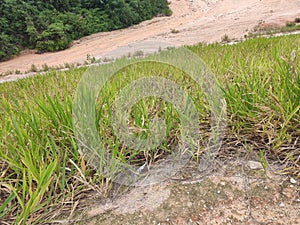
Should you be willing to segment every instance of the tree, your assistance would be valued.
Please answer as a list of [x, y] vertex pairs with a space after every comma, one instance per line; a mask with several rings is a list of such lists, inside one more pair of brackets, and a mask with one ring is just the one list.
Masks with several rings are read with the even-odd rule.
[[35, 47], [38, 33], [34, 25], [33, 21], [29, 18], [27, 18], [26, 25], [27, 29], [26, 27], [26, 32], [29, 38], [28, 39], [28, 47], [33, 48]]
[[166, 0], [0, 0], [0, 16], [1, 50], [0, 60], [17, 52], [23, 48], [37, 48], [40, 52], [49, 51], [55, 51], [67, 48], [71, 41], [93, 33], [118, 29], [126, 27], [140, 22], [162, 13], [168, 14], [169, 10]]
[[14, 44], [13, 39], [12, 37], [6, 34], [2, 33], [1, 35], [0, 33], [0, 59], [7, 59], [9, 58], [13, 55], [18, 53], [19, 52], [19, 48]]
[[37, 38], [37, 42], [36, 46], [37, 48], [40, 52], [49, 51], [56, 51], [64, 49], [68, 47], [70, 43], [70, 41], [66, 34], [64, 30], [64, 25], [61, 23], [53, 23], [49, 25], [47, 29], [40, 34]]

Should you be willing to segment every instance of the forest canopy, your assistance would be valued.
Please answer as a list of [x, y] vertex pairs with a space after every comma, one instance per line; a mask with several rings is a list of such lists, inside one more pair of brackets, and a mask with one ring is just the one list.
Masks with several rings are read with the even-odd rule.
[[172, 15], [166, 0], [0, 0], [0, 60], [4, 60], [9, 58], [13, 55], [18, 54], [21, 49], [26, 48], [36, 49], [40, 52], [62, 50], [68, 48], [72, 41], [93, 33], [105, 31], [109, 31], [127, 27], [158, 15]]

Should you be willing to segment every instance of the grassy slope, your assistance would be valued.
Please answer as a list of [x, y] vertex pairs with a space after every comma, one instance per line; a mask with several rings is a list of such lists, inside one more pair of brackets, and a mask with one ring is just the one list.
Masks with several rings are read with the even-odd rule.
[[[5, 83], [0, 85], [0, 172], [0, 221], [14, 221], [18, 223], [36, 222], [46, 217], [50, 209], [62, 206], [60, 202], [69, 200], [92, 187], [104, 193], [108, 190], [109, 181], [100, 174], [95, 173], [84, 161], [78, 151], [72, 128], [72, 100], [77, 84], [86, 69], [82, 68], [65, 72], [54, 72], [46, 76], [39, 76], [10, 83]], [[200, 56], [211, 68], [219, 82], [224, 92], [228, 107], [228, 122], [227, 139], [234, 138], [238, 139], [260, 154], [263, 164], [265, 155], [287, 162], [286, 169], [282, 172], [300, 176], [299, 161], [299, 130], [300, 112], [299, 108], [300, 96], [300, 79], [299, 75], [300, 65], [300, 39], [298, 34], [284, 37], [251, 39], [239, 44], [222, 46], [217, 44], [193, 46], [189, 48]], [[178, 70], [149, 64], [142, 64], [138, 66], [133, 66], [123, 70], [119, 77], [110, 83], [110, 87], [104, 90], [98, 103], [98, 108], [102, 107], [100, 125], [100, 135], [108, 140], [107, 146], [112, 151], [121, 149], [119, 157], [124, 160], [129, 160], [127, 156], [130, 149], [124, 149], [111, 134], [109, 102], [114, 98], [114, 90], [118, 90], [131, 80], [130, 75], [139, 76], [143, 74], [149, 75], [158, 74], [172, 78], [184, 84], [189, 84], [190, 80]], [[168, 144], [173, 144], [178, 130], [178, 116], [167, 103], [158, 102], [157, 99], [149, 99], [135, 106], [132, 122], [137, 126], [143, 127], [140, 110], [146, 119], [145, 127], [149, 122], [149, 114], [154, 114], [157, 107], [168, 108], [169, 137], [154, 154], [161, 155]], [[201, 90], [194, 86], [191, 93], [201, 114], [200, 118], [205, 123], [207, 113]], [[142, 160], [143, 156], [137, 151], [134, 161]]]

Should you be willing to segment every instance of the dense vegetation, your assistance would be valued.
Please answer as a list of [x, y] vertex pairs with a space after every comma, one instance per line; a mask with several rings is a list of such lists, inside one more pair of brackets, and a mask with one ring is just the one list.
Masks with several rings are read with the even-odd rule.
[[[71, 210], [78, 201], [93, 189], [105, 195], [111, 191], [111, 180], [90, 167], [79, 152], [72, 122], [72, 102], [77, 85], [86, 69], [81, 68], [63, 72], [53, 72], [46, 76], [39, 76], [0, 85], [0, 220], [9, 224], [42, 223], [50, 220], [58, 209]], [[219, 82], [227, 102], [228, 124], [225, 141], [219, 157], [255, 154], [264, 166], [272, 159], [284, 165], [284, 169], [278, 172], [300, 177], [299, 163], [300, 85], [300, 56], [299, 52], [300, 40], [299, 35], [283, 36], [285, 37], [251, 39], [239, 44], [222, 46], [218, 44], [193, 46], [189, 48], [201, 57], [211, 68]], [[168, 152], [178, 137], [179, 121], [178, 116], [169, 104], [150, 97], [138, 103], [133, 107], [131, 124], [139, 130], [147, 130], [151, 119], [156, 113], [165, 114], [169, 136], [159, 147], [148, 154], [137, 152], [125, 147], [115, 138], [111, 128], [111, 105], [115, 95], [125, 84], [143, 76], [161, 76], [170, 78], [183, 86], [191, 95], [198, 109], [201, 128], [208, 124], [207, 114], [209, 110], [202, 92], [182, 71], [156, 63], [143, 63], [125, 68], [106, 86], [98, 99], [97, 114], [100, 135], [106, 143], [107, 150], [115, 153], [116, 157], [129, 163], [146, 160], [145, 157], [155, 158]], [[199, 151], [195, 158], [199, 156], [203, 148], [199, 145]]]
[[23, 47], [36, 48], [41, 52], [46, 51], [55, 51], [65, 49], [70, 45], [71, 41], [93, 33], [104, 31], [109, 31], [130, 26], [158, 15], [170, 15], [171, 13], [167, 5], [166, 0], [71, 0], [51, 0], [47, 1], [43, 0], [0, 0], [0, 61], [18, 53]]

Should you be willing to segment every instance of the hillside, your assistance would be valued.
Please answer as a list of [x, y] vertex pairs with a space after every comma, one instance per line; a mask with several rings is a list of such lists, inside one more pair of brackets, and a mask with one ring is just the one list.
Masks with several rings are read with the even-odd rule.
[[5, 0], [0, 2], [0, 29], [1, 33], [0, 38], [0, 60], [8, 59], [25, 48], [37, 49], [39, 53], [50, 51], [56, 51], [65, 49], [69, 47], [72, 41], [94, 33], [115, 30], [127, 27], [152, 18], [158, 15], [170, 15], [171, 13], [165, 0], [144, 0], [128, 1], [120, 0], [98, 1], [94, 0], [90, 1], [82, 0], [62, 1], [58, 0], [48, 1], [44, 1], [40, 0], [36, 1]]
[[[242, 38], [256, 27], [261, 26], [266, 27], [270, 25], [275, 26], [284, 26], [287, 21], [291, 21], [300, 16], [299, 10], [300, 6], [299, 0], [292, 0], [288, 1], [280, 0], [242, 0], [238, 2], [230, 0], [216, 0], [212, 1], [196, 0], [191, 1], [187, 0], [172, 0], [169, 5], [173, 13], [171, 17], [160, 17], [149, 20], [123, 30], [99, 33], [83, 38], [75, 42], [71, 48], [63, 51], [38, 55], [31, 51], [25, 51], [20, 56], [6, 62], [0, 63], [0, 74], [14, 74], [16, 70], [22, 73], [30, 70], [32, 64], [39, 68], [46, 64], [50, 67], [58, 67], [67, 64], [83, 64], [89, 54], [97, 59], [102, 58], [103, 54], [111, 51], [121, 46], [129, 46], [135, 42], [142, 43], [138, 45], [140, 49], [148, 49], [150, 44], [146, 42], [143, 48], [143, 41], [149, 41], [152, 48], [158, 49], [162, 43], [177, 46], [195, 44], [201, 42], [211, 42], [220, 41], [226, 33], [230, 39], [238, 39]], [[12, 76], [0, 79], [10, 79], [15, 76]]]

